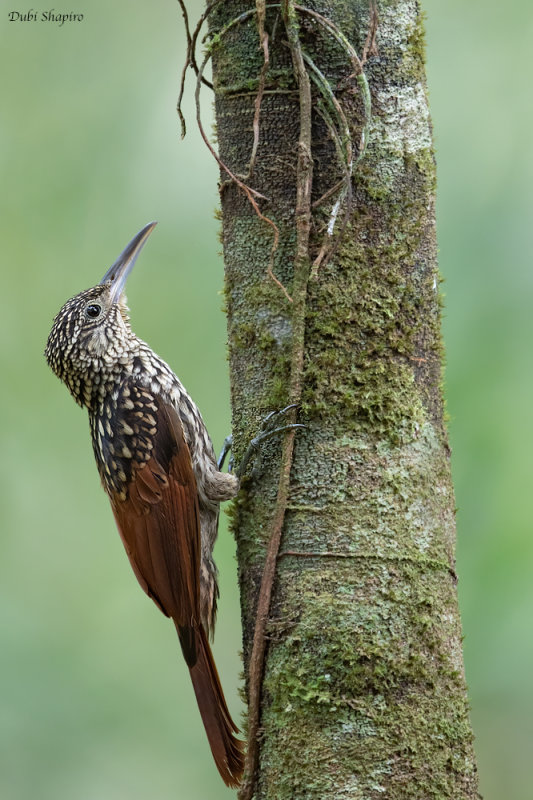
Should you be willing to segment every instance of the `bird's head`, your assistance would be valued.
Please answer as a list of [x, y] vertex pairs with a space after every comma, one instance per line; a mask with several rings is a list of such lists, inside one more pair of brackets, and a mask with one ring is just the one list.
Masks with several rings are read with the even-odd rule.
[[99, 389], [127, 366], [132, 357], [132, 348], [136, 340], [130, 326], [124, 290], [126, 280], [140, 252], [156, 223], [148, 224], [134, 237], [111, 267], [97, 286], [84, 291], [67, 301], [56, 316], [46, 346], [45, 357], [52, 370], [67, 386], [78, 403], [90, 406]]

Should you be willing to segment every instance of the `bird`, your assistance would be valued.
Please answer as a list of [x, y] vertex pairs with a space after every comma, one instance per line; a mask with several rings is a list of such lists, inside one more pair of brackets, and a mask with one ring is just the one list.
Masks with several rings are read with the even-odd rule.
[[237, 475], [220, 470], [201, 413], [172, 369], [132, 331], [125, 292], [126, 280], [156, 223], [152, 221], [141, 229], [106, 272], [101, 282], [69, 299], [55, 316], [44, 355], [53, 372], [67, 387], [77, 403], [88, 410], [93, 451], [104, 490], [109, 497], [116, 524], [131, 565], [141, 587], [161, 611], [174, 622], [214, 760], [223, 781], [230, 787], [238, 787], [244, 769], [243, 742], [237, 737], [238, 731], [228, 709], [209, 642], [214, 632], [218, 591], [216, 568], [212, 553], [217, 534], [220, 502], [234, 498], [240, 489]]

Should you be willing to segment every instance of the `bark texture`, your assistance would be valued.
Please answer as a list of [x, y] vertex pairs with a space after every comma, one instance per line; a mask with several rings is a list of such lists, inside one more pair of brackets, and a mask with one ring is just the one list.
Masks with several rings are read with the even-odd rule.
[[[434, 212], [435, 170], [426, 88], [421, 10], [417, 0], [383, 0], [379, 4], [378, 51], [364, 66], [373, 99], [368, 151], [354, 174], [354, 205], [339, 249], [307, 287], [302, 409], [300, 418], [308, 427], [296, 437], [288, 503], [267, 630], [268, 643], [262, 688], [259, 764], [253, 787], [256, 800], [476, 798], [477, 782], [464, 677], [454, 563], [454, 500], [442, 403], [439, 276], [437, 267]], [[237, 461], [266, 413], [286, 403], [293, 338], [293, 306], [267, 274], [273, 230], [256, 214], [242, 191], [227, 182], [221, 189], [234, 437]], [[272, 268], [291, 294], [296, 246], [295, 208], [299, 129], [298, 89], [280, 9], [267, 7], [265, 29], [269, 35], [270, 63], [262, 102], [257, 160], [249, 184], [268, 198], [259, 205], [279, 228], [280, 239]], [[254, 106], [263, 60], [255, 17], [249, 16], [222, 36], [214, 47], [214, 80], [220, 158], [237, 174], [246, 174], [252, 150]], [[279, 479], [280, 441], [270, 440], [262, 444], [258, 475], [247, 480], [233, 511], [233, 528], [237, 537], [246, 669], [251, 651], [258, 594]], [[341, 99], [357, 143], [362, 121], [362, 103], [346, 52], [321, 26], [298, 14], [301, 44]], [[308, 6], [333, 21], [361, 55], [368, 30], [369, 8], [366, 0], [321, 0]], [[318, 113], [312, 127], [313, 201], [342, 177], [332, 140]], [[229, 0], [216, 7], [209, 21], [214, 34], [251, 6], [245, 2]], [[332, 203], [327, 201], [313, 212], [310, 246], [311, 261], [322, 245]]]

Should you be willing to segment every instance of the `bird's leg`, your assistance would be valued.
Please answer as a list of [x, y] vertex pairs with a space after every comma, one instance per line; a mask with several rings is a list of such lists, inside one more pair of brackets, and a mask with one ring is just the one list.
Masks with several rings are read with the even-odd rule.
[[[297, 407], [296, 404], [291, 404], [282, 409], [270, 412], [262, 421], [260, 432], [250, 441], [239, 466], [235, 473], [241, 481], [250, 460], [258, 448], [260, 443], [264, 440], [290, 429], [305, 428], [305, 425], [296, 423], [272, 427], [280, 416]], [[218, 460], [218, 469], [222, 470], [226, 458], [228, 453], [232, 447], [232, 437], [230, 434], [224, 441], [223, 448]], [[231, 455], [227, 471], [232, 472], [234, 466], [233, 457]]]

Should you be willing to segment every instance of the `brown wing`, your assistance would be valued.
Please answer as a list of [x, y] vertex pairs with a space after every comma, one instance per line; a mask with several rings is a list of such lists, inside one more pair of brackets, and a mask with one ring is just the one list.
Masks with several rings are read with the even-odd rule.
[[[144, 464], [133, 461], [125, 491], [110, 493], [111, 502], [118, 528], [133, 569], [143, 589], [167, 616], [172, 617], [179, 628], [186, 628], [199, 619], [200, 587], [199, 582], [200, 556], [200, 522], [196, 484], [189, 452], [178, 415], [172, 407], [156, 396], [151, 411], [151, 418], [155, 423], [148, 447], [143, 448], [150, 456]], [[131, 429], [126, 417], [125, 424]]]
[[198, 704], [215, 762], [227, 786], [238, 786], [243, 770], [242, 742], [235, 737], [236, 728], [229, 713], [213, 658], [200, 617], [200, 582], [201, 532], [196, 483], [180, 420], [174, 408], [145, 388], [125, 382], [118, 392], [91, 422], [93, 445], [102, 480], [110, 498], [118, 528], [133, 569], [142, 587], [165, 614], [174, 620], [184, 656], [188, 665]]

